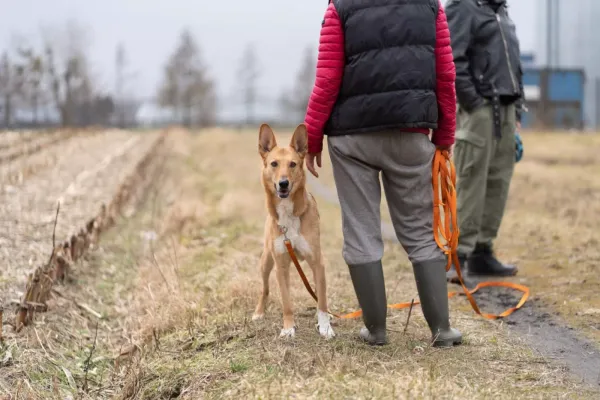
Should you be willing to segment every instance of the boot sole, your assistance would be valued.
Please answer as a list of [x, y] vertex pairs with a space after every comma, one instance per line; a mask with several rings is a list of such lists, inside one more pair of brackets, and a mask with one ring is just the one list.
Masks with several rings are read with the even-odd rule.
[[442, 348], [449, 348], [463, 344], [462, 343], [462, 338], [457, 340], [455, 339], [446, 340], [436, 341], [433, 343], [433, 347]]
[[474, 277], [508, 277], [515, 276], [518, 274], [518, 270], [513, 271], [515, 272], [505, 273], [489, 273], [482, 272], [484, 273], [473, 272], [469, 271], [468, 275]]
[[387, 345], [387, 341], [385, 342], [371, 342], [367, 340], [361, 338], [362, 341], [366, 344], [372, 346], [383, 346]]
[[373, 337], [373, 335], [369, 335], [368, 337], [363, 336], [360, 332], [358, 335], [359, 340], [360, 340], [365, 343], [372, 346], [383, 346], [388, 344], [387, 338], [380, 340], [375, 339], [371, 340], [369, 339]]

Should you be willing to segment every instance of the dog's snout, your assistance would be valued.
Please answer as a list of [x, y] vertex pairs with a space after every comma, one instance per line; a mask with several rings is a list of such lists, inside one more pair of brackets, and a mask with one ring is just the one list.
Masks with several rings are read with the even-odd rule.
[[284, 189], [284, 190], [289, 188], [289, 181], [287, 179], [283, 179], [279, 181], [279, 185], [280, 189]]

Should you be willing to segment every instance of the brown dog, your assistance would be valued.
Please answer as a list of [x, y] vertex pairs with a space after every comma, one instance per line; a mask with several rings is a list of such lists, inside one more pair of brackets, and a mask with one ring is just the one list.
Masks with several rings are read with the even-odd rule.
[[264, 249], [260, 260], [263, 282], [263, 288], [252, 320], [264, 318], [265, 306], [269, 292], [269, 279], [271, 271], [275, 267], [283, 308], [283, 326], [280, 337], [293, 337], [295, 333], [295, 325], [290, 294], [290, 274], [291, 260], [284, 243], [285, 236], [290, 240], [299, 260], [307, 262], [313, 272], [318, 300], [317, 320], [319, 333], [327, 339], [335, 336], [329, 318], [326, 294], [326, 284], [324, 264], [320, 244], [319, 215], [316, 202], [306, 189], [306, 176], [304, 170], [304, 161], [307, 151], [308, 138], [306, 127], [303, 123], [297, 127], [291, 140], [289, 147], [278, 147], [274, 133], [270, 126], [262, 124], [259, 133], [259, 152], [263, 160], [262, 183], [265, 191], [268, 214], [266, 221], [264, 235]]

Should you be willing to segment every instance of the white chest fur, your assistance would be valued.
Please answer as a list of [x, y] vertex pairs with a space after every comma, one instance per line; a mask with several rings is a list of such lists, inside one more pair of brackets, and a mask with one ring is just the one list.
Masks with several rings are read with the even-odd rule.
[[[283, 199], [277, 207], [277, 211], [279, 219], [277, 223], [287, 229], [286, 234], [291, 243], [294, 250], [302, 256], [306, 256], [312, 253], [310, 246], [303, 236], [300, 233], [300, 218], [293, 214], [294, 206], [290, 199]], [[274, 249], [276, 253], [281, 254], [285, 253], [287, 251], [284, 243], [285, 235], [281, 235], [274, 240]]]

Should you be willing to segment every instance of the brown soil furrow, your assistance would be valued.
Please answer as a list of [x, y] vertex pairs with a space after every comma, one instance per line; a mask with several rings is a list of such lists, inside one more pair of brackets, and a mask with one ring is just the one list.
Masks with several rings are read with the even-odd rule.
[[[4, 267], [0, 272], [0, 298], [13, 300], [20, 297], [25, 276], [36, 266], [47, 260], [52, 248], [52, 230], [57, 202], [62, 199], [56, 234], [60, 240], [77, 231], [85, 220], [96, 214], [100, 204], [107, 204], [116, 193], [118, 186], [147, 152], [156, 138], [156, 134], [145, 134], [136, 140], [136, 147], [130, 139], [138, 135], [126, 132], [110, 132], [95, 136], [82, 143], [67, 157], [61, 157], [53, 168], [47, 170], [34, 177], [19, 187], [5, 187], [0, 194], [0, 222], [3, 228], [0, 234], [0, 262]], [[76, 190], [68, 191], [74, 182]], [[125, 152], [124, 143], [130, 143]], [[87, 179], [77, 179], [83, 174]]]
[[[31, 131], [18, 133], [9, 140], [0, 140], [0, 152], [3, 152], [8, 149], [21, 147], [29, 143], [33, 142], [37, 140], [46, 140], [46, 138], [50, 137], [59, 133], [55, 130], [47, 130], [41, 131]], [[4, 135], [0, 134], [0, 138]]]
[[25, 131], [5, 131], [0, 133], [0, 150], [6, 149], [14, 145], [25, 143], [29, 141], [34, 140], [47, 132]]
[[[52, 255], [47, 263], [42, 264], [29, 276], [25, 292], [21, 300], [14, 325], [17, 332], [33, 320], [35, 312], [46, 311], [52, 288], [59, 281], [63, 281], [75, 263], [87, 254], [97, 243], [102, 232], [111, 227], [127, 205], [132, 205], [139, 202], [152, 173], [149, 167], [165, 136], [162, 135], [151, 142], [151, 146], [135, 164], [118, 186], [109, 204], [102, 203], [98, 213], [86, 221], [83, 218], [80, 222], [81, 229], [61, 243], [56, 245], [53, 232], [53, 248]], [[74, 182], [83, 185], [108, 167], [111, 163], [124, 155], [134, 145], [140, 141], [140, 137], [134, 136], [114, 153], [109, 155], [98, 166], [79, 174]], [[61, 208], [57, 208], [57, 218]], [[95, 313], [92, 309], [87, 309], [88, 312]]]
[[[37, 174], [54, 167], [62, 160], [70, 158], [76, 152], [81, 151], [93, 143], [101, 143], [105, 140], [101, 135], [95, 135], [99, 132], [90, 132], [75, 135], [68, 140], [51, 145], [46, 148], [42, 151], [24, 157], [20, 157], [12, 161], [0, 165], [0, 186], [21, 186], [24, 182]], [[96, 136], [96, 139], [92, 138]]]
[[67, 131], [63, 132], [59, 132], [55, 134], [48, 135], [44, 135], [38, 140], [27, 141], [24, 145], [23, 143], [18, 143], [13, 146], [10, 146], [9, 150], [0, 153], [0, 164], [8, 163], [17, 159], [35, 154], [51, 146], [69, 139], [78, 133], [74, 131]]

